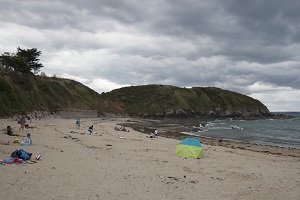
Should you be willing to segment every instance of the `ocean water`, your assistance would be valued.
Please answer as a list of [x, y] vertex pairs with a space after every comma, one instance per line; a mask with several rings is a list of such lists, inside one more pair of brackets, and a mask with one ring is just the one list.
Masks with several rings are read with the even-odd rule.
[[[188, 132], [192, 134], [209, 137], [250, 143], [261, 144], [276, 146], [287, 147], [300, 149], [300, 113], [294, 112], [290, 114], [295, 117], [291, 119], [275, 119], [253, 120], [217, 120], [209, 122], [204, 128], [200, 128], [198, 132]], [[288, 112], [283, 114], [289, 114]]]

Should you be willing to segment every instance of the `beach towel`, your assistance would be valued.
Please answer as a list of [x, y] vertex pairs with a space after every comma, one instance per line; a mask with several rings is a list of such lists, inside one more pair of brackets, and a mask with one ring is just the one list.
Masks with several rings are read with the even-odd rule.
[[5, 160], [0, 160], [0, 163], [3, 164], [23, 164], [26, 162], [23, 160], [18, 158], [14, 158], [10, 156], [4, 159]]
[[36, 161], [32, 160], [23, 160], [18, 158], [14, 158], [10, 156], [4, 159], [5, 160], [0, 160], [0, 164], [6, 165], [4, 164], [33, 164], [37, 163]]

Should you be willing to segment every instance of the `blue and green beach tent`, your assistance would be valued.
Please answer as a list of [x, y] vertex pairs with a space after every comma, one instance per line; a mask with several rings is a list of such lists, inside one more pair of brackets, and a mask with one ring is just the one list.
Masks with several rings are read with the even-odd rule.
[[181, 141], [181, 142], [176, 145], [176, 155], [184, 157], [195, 158], [203, 158], [203, 147], [198, 138], [186, 138]]

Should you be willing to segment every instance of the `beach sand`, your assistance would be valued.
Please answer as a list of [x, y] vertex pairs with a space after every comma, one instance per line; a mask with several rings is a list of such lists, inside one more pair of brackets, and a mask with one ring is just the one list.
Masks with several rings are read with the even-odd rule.
[[[38, 127], [28, 131], [32, 134], [33, 145], [23, 148], [35, 155], [40, 154], [43, 158], [35, 164], [13, 165], [0, 165], [0, 184], [1, 198], [6, 200], [15, 199], [29, 200], [36, 199], [76, 199], [169, 199], [240, 199], [273, 199], [300, 199], [300, 157], [287, 156], [216, 146], [205, 145], [205, 155], [203, 159], [194, 159], [175, 156], [175, 148], [179, 140], [170, 138], [160, 137], [152, 139], [146, 137], [146, 135], [129, 128], [130, 132], [115, 131], [114, 127], [118, 124], [126, 122], [127, 118], [98, 118], [96, 119], [81, 119], [81, 130], [75, 128], [75, 119], [44, 119], [40, 121], [33, 121], [32, 125]], [[5, 141], [10, 140], [11, 145], [0, 145], [0, 159], [3, 159], [22, 146], [12, 143], [14, 138], [4, 134], [6, 126], [11, 125], [15, 131], [19, 128], [15, 121], [8, 119], [0, 119], [0, 126], [1, 130], [0, 139]], [[93, 135], [79, 134], [87, 131], [88, 127], [93, 124], [95, 129]]]

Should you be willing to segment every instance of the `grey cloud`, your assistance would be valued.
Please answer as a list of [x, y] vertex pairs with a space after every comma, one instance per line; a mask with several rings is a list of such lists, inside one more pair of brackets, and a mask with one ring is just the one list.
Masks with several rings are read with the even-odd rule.
[[[45, 64], [45, 71], [57, 74], [69, 74], [91, 81], [97, 79], [104, 79], [120, 85], [131, 85], [157, 83], [181, 86], [216, 86], [247, 94], [252, 94], [251, 85], [260, 82], [271, 85], [275, 88], [286, 87], [299, 90], [300, 58], [299, 54], [300, 48], [300, 4], [295, 0], [255, 0], [251, 1], [229, 0], [186, 0], [182, 1], [164, 0], [143, 1], [135, 0], [60, 0], [44, 1], [30, 0], [26, 1], [2, 0], [0, 10], [0, 32], [3, 39], [0, 38], [0, 47], [14, 49], [18, 46], [29, 48], [36, 47], [43, 51], [42, 60]], [[8, 32], [12, 34], [2, 34]]]
[[[300, 32], [298, 23], [300, 18], [300, 14], [295, 11], [299, 10], [299, 5], [294, 0], [282, 1], [252, 1], [248, 2], [240, 1], [200, 1], [196, 0], [182, 1], [154, 1], [149, 3], [145, 3], [140, 1], [118, 1], [114, 0], [90, 1], [53, 1], [49, 2], [31, 1], [21, 2], [19, 6], [10, 1], [7, 1], [6, 7], [2, 8], [1, 17], [4, 20], [18, 22], [30, 26], [49, 29], [72, 29], [91, 32], [108, 29], [113, 29], [113, 24], [110, 28], [104, 21], [109, 21], [122, 24], [126, 27], [135, 25], [142, 31], [151, 31], [153, 35], [163, 34], [169, 36], [171, 35], [179, 40], [185, 40], [186, 38], [197, 41], [203, 37], [210, 37], [216, 45], [220, 45], [223, 48], [209, 52], [212, 55], [218, 54], [227, 56], [234, 60], [246, 60], [250, 62], [269, 63], [281, 62], [290, 58], [290, 54], [277, 47], [283, 44], [288, 45], [298, 40]], [[186, 56], [195, 59], [203, 54], [200, 48], [198, 51]], [[147, 46], [144, 51], [147, 52]]]
[[292, 42], [298, 42], [300, 28], [299, 23], [300, 17], [299, 13], [300, 7], [299, 1], [295, 0], [290, 0], [284, 1], [278, 0], [266, 1], [262, 0], [248, 1], [244, 1], [232, 0], [231, 2], [225, 5], [229, 12], [236, 16], [239, 20], [240, 25], [252, 32], [255, 32], [257, 35], [262, 37], [267, 44], [288, 44]]

